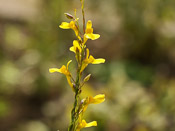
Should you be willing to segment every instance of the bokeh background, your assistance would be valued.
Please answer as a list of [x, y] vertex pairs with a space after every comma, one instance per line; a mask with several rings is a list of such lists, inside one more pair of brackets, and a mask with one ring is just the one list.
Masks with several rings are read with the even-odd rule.
[[[175, 131], [175, 0], [85, 0], [85, 6], [86, 20], [91, 19], [93, 22], [94, 32], [101, 35], [100, 39], [93, 41], [88, 41], [87, 46], [95, 58], [106, 58], [106, 63], [99, 65], [90, 65], [85, 71], [84, 75], [91, 73], [92, 77], [88, 83], [83, 87], [83, 93], [82, 97], [104, 93], [106, 94], [106, 101], [98, 105], [90, 105], [84, 117], [89, 122], [94, 120], [98, 120], [98, 127], [85, 129], [81, 131]], [[63, 30], [58, 27], [62, 21], [68, 21], [63, 14], [66, 12], [72, 13], [76, 7], [81, 22], [80, 1], [78, 0], [0, 0], [0, 131], [55, 131], [59, 129], [61, 131], [66, 131], [70, 120], [70, 111], [72, 107], [73, 99], [73, 93], [67, 83], [64, 75], [58, 74], [49, 74], [48, 69], [52, 67], [60, 67], [70, 59], [75, 60], [73, 52], [69, 52], [69, 48], [75, 38], [73, 31], [69, 30]], [[76, 62], [70, 64], [70, 70], [75, 73]]]

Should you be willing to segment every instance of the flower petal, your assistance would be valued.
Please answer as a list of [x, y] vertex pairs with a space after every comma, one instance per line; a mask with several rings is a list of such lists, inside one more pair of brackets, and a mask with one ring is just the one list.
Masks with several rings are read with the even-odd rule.
[[93, 97], [93, 101], [92, 102], [93, 104], [97, 104], [101, 103], [105, 101], [105, 95], [103, 94], [98, 94], [100, 95], [95, 95], [97, 96]]
[[93, 60], [92, 64], [96, 64], [105, 63], [105, 59], [101, 58], [97, 58], [99, 59], [94, 59], [94, 62]]
[[86, 52], [86, 59], [88, 59], [89, 55], [89, 49], [87, 47]]
[[49, 71], [51, 73], [57, 72], [61, 73], [61, 70], [57, 68], [50, 68]]
[[71, 29], [73, 29], [77, 37], [79, 34], [79, 32], [75, 23], [75, 21], [71, 21], [69, 25]]
[[84, 60], [81, 68], [80, 73], [88, 66], [88, 62], [85, 60]]
[[91, 121], [93, 122], [87, 123], [85, 127], [88, 127], [97, 126], [97, 122], [95, 121]]
[[69, 60], [67, 64], [67, 71], [68, 69], [69, 64], [73, 61], [71, 60]]
[[73, 87], [73, 85], [71, 81], [71, 77], [70, 76], [66, 76], [68, 84], [69, 84], [73, 91], [75, 91]]
[[74, 40], [73, 43], [74, 49], [76, 53], [77, 48], [80, 54], [81, 53], [81, 49], [82, 50], [78, 41], [76, 40]]
[[74, 46], [73, 46], [69, 48], [69, 50], [75, 53], [76, 53]]
[[92, 28], [92, 21], [90, 20], [88, 20], [86, 27], [86, 29], [88, 29]]
[[62, 22], [60, 26], [59, 27], [63, 29], [70, 29], [70, 23], [66, 22]]
[[85, 34], [85, 37], [88, 39], [95, 40], [101, 37], [100, 36], [99, 34], [88, 33], [90, 34]]
[[88, 127], [97, 126], [97, 122], [95, 121], [91, 121], [93, 122], [88, 123], [84, 120], [82, 120], [81, 123], [80, 122], [78, 129], [79, 127], [79, 129]]
[[93, 61], [96, 59], [91, 55], [90, 55], [88, 60], [88, 64], [93, 63]]

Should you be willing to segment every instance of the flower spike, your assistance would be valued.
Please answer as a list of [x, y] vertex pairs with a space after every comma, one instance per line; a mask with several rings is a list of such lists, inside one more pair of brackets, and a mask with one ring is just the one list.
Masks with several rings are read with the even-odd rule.
[[[61, 68], [50, 68], [49, 71], [51, 73], [57, 72], [61, 73], [65, 75], [68, 83], [74, 92], [75, 93], [74, 102], [73, 108], [71, 112], [71, 121], [69, 126], [68, 131], [79, 131], [84, 128], [95, 126], [97, 126], [97, 122], [93, 121], [88, 123], [84, 120], [82, 119], [85, 112], [89, 104], [97, 104], [101, 103], [105, 101], [105, 96], [104, 94], [100, 94], [93, 97], [91, 96], [86, 97], [85, 99], [81, 99], [81, 94], [83, 85], [90, 79], [91, 75], [91, 74], [87, 75], [83, 80], [83, 72], [86, 67], [90, 64], [100, 64], [105, 62], [105, 59], [101, 58], [96, 59], [90, 54], [89, 50], [86, 45], [86, 43], [88, 39], [95, 40], [101, 37], [100, 36], [99, 34], [95, 34], [93, 33], [94, 31], [92, 27], [92, 21], [88, 20], [86, 24], [84, 5], [84, 1], [86, 0], [80, 0], [81, 4], [82, 18], [82, 24], [79, 24], [79, 19], [76, 14], [77, 14], [76, 9], [74, 11], [74, 16], [68, 13], [65, 13], [65, 16], [71, 21], [69, 22], [62, 22], [59, 26], [60, 28], [65, 29], [72, 29], [74, 32], [76, 36], [76, 40], [73, 41], [73, 45], [69, 49], [70, 51], [75, 53], [75, 57], [77, 65], [76, 72], [76, 79], [74, 79], [70, 71], [69, 70], [69, 66], [72, 61], [72, 60], [68, 61], [66, 65], [62, 65]], [[82, 25], [82, 29], [80, 26], [78, 25]]]

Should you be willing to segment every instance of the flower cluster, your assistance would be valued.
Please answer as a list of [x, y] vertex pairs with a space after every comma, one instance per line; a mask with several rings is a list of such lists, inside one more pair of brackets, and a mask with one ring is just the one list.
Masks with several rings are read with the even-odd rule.
[[[97, 122], [95, 121], [88, 123], [83, 119], [82, 120], [83, 115], [87, 108], [89, 104], [97, 104], [102, 103], [105, 99], [105, 95], [103, 94], [96, 95], [95, 97], [90, 96], [86, 98], [81, 100], [80, 97], [82, 87], [86, 81], [87, 82], [90, 78], [90, 74], [87, 76], [82, 80], [82, 74], [86, 67], [90, 64], [97, 64], [104, 63], [106, 59], [100, 58], [96, 59], [91, 55], [90, 54], [89, 50], [86, 45], [86, 43], [89, 39], [91, 40], [95, 40], [99, 38], [101, 36], [98, 34], [94, 34], [93, 31], [92, 24], [91, 20], [88, 20], [86, 25], [83, 25], [83, 34], [80, 30], [79, 25], [79, 21], [78, 23], [79, 18], [76, 18], [76, 10], [74, 18], [71, 14], [65, 13], [65, 14], [68, 19], [70, 19], [70, 22], [62, 22], [60, 26], [59, 27], [63, 29], [72, 29], [75, 33], [75, 34], [77, 38], [78, 39], [73, 41], [73, 46], [71, 46], [69, 50], [75, 53], [75, 57], [77, 62], [77, 76], [75, 81], [68, 67], [72, 60], [70, 60], [67, 64], [67, 66], [64, 65], [60, 68], [51, 68], [49, 69], [50, 73], [58, 72], [63, 74], [66, 76], [68, 84], [72, 89], [75, 94], [75, 98], [74, 107], [72, 111], [71, 123], [68, 130], [71, 131], [79, 131], [83, 128], [94, 126], [97, 126]], [[85, 24], [84, 11], [82, 7], [83, 17], [84, 24]], [[84, 6], [85, 5], [81, 6], [84, 7]], [[82, 1], [81, 2], [83, 5]]]

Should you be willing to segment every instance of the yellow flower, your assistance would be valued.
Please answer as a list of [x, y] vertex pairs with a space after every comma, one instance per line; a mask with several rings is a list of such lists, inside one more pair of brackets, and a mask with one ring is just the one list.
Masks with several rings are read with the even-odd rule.
[[58, 72], [64, 74], [66, 76], [68, 83], [74, 92], [74, 88], [73, 85], [71, 81], [71, 74], [68, 69], [69, 64], [73, 61], [71, 59], [67, 64], [67, 68], [64, 64], [60, 69], [56, 68], [50, 68], [49, 71], [51, 73]]
[[76, 40], [73, 41], [73, 45], [74, 46], [70, 47], [70, 51], [74, 52], [75, 53], [78, 51], [80, 54], [82, 50], [78, 41]]
[[77, 130], [75, 131], [80, 131], [80, 129], [94, 126], [97, 126], [97, 122], [95, 121], [91, 121], [93, 122], [88, 123], [84, 120], [82, 120], [79, 124]]
[[79, 34], [79, 32], [77, 27], [75, 23], [75, 21], [71, 21], [70, 23], [66, 22], [62, 22], [60, 26], [59, 27], [63, 29], [73, 29], [77, 37]]
[[92, 104], [90, 103], [94, 104], [98, 104], [101, 103], [105, 101], [105, 95], [104, 94], [101, 94], [97, 95], [93, 97], [91, 96], [87, 98], [88, 104]]
[[87, 47], [86, 52], [86, 57], [84, 61], [83, 59], [82, 68], [81, 66], [81, 71], [79, 72], [82, 72], [88, 65], [89, 64], [98, 64], [106, 62], [105, 61], [105, 59], [101, 58], [95, 59], [91, 54], [89, 57], [89, 50]]
[[97, 95], [93, 97], [92, 96], [88, 97], [84, 100], [84, 103], [83, 112], [85, 112], [89, 104], [99, 104], [105, 101], [105, 94], [100, 94], [98, 95]]
[[97, 126], [97, 122], [95, 121], [88, 123], [87, 124], [85, 120], [83, 120], [81, 121], [82, 114], [85, 112], [89, 104], [99, 104], [105, 101], [105, 95], [104, 94], [101, 94], [97, 95], [93, 97], [92, 96], [88, 97], [87, 98], [82, 100], [83, 104], [83, 107], [81, 109], [81, 115], [80, 113], [79, 118], [80, 122], [76, 131], [80, 131], [81, 128], [89, 127], [93, 126]]
[[[88, 39], [95, 40], [99, 38], [101, 36], [98, 34], [93, 34], [92, 22], [89, 20], [87, 23], [85, 33], [85, 35], [84, 35], [86, 39]], [[86, 41], [85, 39], [84, 41]]]

